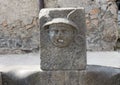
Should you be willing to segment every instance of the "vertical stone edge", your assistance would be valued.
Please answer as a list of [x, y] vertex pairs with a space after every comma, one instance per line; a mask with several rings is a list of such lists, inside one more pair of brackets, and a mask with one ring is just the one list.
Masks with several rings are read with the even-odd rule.
[[2, 85], [2, 73], [0, 71], [0, 85]]

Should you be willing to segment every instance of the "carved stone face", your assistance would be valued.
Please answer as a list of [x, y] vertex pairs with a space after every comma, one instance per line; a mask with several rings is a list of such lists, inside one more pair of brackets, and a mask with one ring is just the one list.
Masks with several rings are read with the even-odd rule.
[[61, 48], [64, 47], [68, 46], [73, 40], [74, 34], [74, 28], [73, 30], [72, 26], [65, 24], [53, 24], [49, 26], [49, 33], [50, 39], [53, 45], [54, 45]]

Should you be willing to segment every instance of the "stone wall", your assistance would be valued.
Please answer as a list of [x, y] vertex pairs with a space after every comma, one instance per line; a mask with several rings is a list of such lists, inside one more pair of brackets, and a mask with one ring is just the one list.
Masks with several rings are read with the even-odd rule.
[[0, 0], [0, 53], [4, 54], [5, 53], [23, 53], [30, 52], [34, 51], [39, 48], [39, 32], [38, 17], [39, 9], [38, 0], [6, 0]]
[[114, 48], [116, 44], [116, 42], [118, 38], [118, 33], [117, 16], [117, 8], [116, 3], [115, 1], [117, 0], [44, 0], [45, 6], [46, 7], [85, 7], [86, 12], [86, 16], [87, 32], [87, 50], [92, 51], [107, 51], [114, 50]]
[[[16, 0], [12, 0], [12, 2], [9, 0], [0, 0], [0, 24], [0, 54], [11, 53], [21, 53], [32, 52], [38, 50], [39, 46], [39, 26], [38, 21], [39, 7], [38, 0], [22, 0], [18, 1]], [[116, 43], [118, 37], [118, 33], [117, 28], [118, 28], [117, 23], [117, 7], [115, 2], [116, 0], [73, 0], [69, 1], [71, 0], [44, 0], [45, 6], [46, 7], [77, 7], [81, 6], [85, 7], [86, 11], [86, 15], [87, 31], [87, 49], [92, 51], [101, 50], [109, 51], [110, 50], [114, 50], [114, 47]]]

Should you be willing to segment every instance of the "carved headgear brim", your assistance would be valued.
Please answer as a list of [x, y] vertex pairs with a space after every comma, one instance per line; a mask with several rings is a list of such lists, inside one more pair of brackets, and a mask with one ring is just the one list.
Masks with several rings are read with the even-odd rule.
[[45, 29], [49, 29], [49, 26], [55, 24], [64, 24], [72, 26], [74, 29], [78, 30], [78, 26], [73, 22], [69, 20], [66, 18], [56, 18], [44, 24], [43, 27]]

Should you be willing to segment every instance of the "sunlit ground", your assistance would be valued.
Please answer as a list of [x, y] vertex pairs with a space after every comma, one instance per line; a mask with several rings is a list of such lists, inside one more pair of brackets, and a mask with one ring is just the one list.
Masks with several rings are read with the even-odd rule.
[[[32, 53], [30, 54], [22, 54], [16, 55], [18, 54], [10, 55], [0, 55], [0, 68], [1, 72], [3, 70], [14, 69], [12, 70], [16, 69], [18, 70], [19, 69], [24, 69], [35, 70], [39, 70], [40, 68], [40, 53], [36, 53], [32, 54]], [[120, 68], [120, 52], [116, 52], [114, 51], [112, 52], [87, 52], [87, 64], [90, 65], [98, 65], [107, 66]]]

